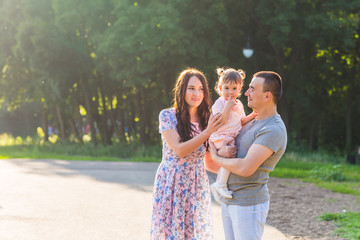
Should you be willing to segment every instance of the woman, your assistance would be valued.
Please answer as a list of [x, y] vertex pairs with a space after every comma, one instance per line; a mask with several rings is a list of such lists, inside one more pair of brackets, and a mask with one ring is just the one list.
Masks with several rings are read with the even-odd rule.
[[215, 116], [210, 116], [210, 110], [211, 102], [206, 78], [203, 73], [195, 69], [190, 68], [183, 71], [178, 78], [174, 90], [174, 103], [172, 108], [161, 110], [159, 118], [159, 130], [162, 136], [163, 146], [163, 157], [155, 178], [153, 201], [153, 209], [151, 229], [151, 239], [155, 240], [172, 239], [213, 239], [213, 235], [210, 205], [211, 201], [208, 178], [204, 166], [203, 161], [206, 151], [207, 140], [211, 134], [217, 130], [221, 125], [222, 120], [220, 114]]

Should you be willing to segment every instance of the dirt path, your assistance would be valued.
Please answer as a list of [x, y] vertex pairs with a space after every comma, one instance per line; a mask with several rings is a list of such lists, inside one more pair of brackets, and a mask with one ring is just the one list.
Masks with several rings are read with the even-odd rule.
[[333, 222], [319, 221], [319, 216], [325, 213], [341, 213], [345, 211], [360, 212], [360, 199], [348, 194], [335, 193], [331, 191], [317, 187], [315, 184], [303, 182], [296, 179], [289, 179], [271, 178], [269, 182], [269, 188], [271, 196], [271, 202], [269, 214], [267, 220], [268, 224], [275, 227], [285, 234], [291, 239], [316, 240], [340, 240], [340, 237], [334, 235], [335, 224]]

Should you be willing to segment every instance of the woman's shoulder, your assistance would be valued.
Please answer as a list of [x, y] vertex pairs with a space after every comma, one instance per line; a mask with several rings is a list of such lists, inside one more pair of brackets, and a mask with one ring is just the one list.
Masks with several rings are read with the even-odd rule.
[[175, 109], [173, 108], [166, 108], [168, 109], [164, 109], [160, 111], [159, 118], [162, 119], [169, 119], [169, 118], [171, 119], [176, 118]]
[[168, 129], [172, 129], [176, 128], [176, 122], [177, 124], [176, 116], [174, 108], [167, 108], [169, 109], [164, 109], [160, 112], [159, 116], [159, 120], [160, 132], [161, 132]]
[[175, 115], [175, 109], [173, 108], [167, 108], [160, 111], [160, 116], [163, 115], [167, 115], [172, 114], [170, 115]]

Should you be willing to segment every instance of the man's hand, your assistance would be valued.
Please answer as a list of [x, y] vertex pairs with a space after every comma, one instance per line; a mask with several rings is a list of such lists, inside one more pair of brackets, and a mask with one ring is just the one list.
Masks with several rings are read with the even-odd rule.
[[222, 157], [229, 158], [233, 158], [237, 156], [237, 149], [235, 145], [229, 145], [230, 142], [234, 142], [233, 140], [229, 140], [229, 141], [224, 143], [220, 148], [219, 150], [218, 148], [217, 154]]
[[222, 157], [229, 158], [235, 158], [237, 155], [237, 150], [236, 146], [223, 145], [217, 152], [218, 155]]
[[236, 146], [232, 146], [225, 144], [218, 150], [216, 149], [215, 145], [211, 142], [209, 142], [210, 147], [209, 150], [213, 161], [219, 164], [221, 164], [219, 158], [220, 157], [228, 158], [232, 158], [236, 157], [237, 153], [237, 149]]

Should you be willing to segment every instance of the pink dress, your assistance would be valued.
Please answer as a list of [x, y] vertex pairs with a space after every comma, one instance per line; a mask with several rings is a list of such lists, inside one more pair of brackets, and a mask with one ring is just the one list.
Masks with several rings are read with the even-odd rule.
[[[211, 198], [208, 178], [203, 163], [206, 150], [203, 144], [196, 150], [184, 158], [180, 158], [168, 145], [162, 136], [163, 146], [163, 156], [155, 177], [153, 196], [153, 209], [151, 227], [151, 240], [183, 240], [187, 239], [196, 240], [213, 240], [213, 235], [211, 212]], [[177, 120], [174, 109], [165, 109], [160, 112], [159, 121], [159, 132], [170, 129], [176, 129]], [[195, 126], [194, 135], [198, 135], [201, 131], [198, 124], [193, 123]]]
[[[242, 103], [238, 100], [236, 100], [236, 104], [231, 108], [228, 122], [221, 127], [209, 137], [210, 141], [214, 143], [215, 146], [218, 150], [225, 142], [229, 142], [229, 145], [235, 145], [235, 138], [241, 129], [241, 118], [246, 116], [244, 110]], [[215, 102], [212, 107], [212, 113], [215, 114], [219, 112], [222, 112], [224, 108], [227, 101], [223, 97], [219, 97]]]

